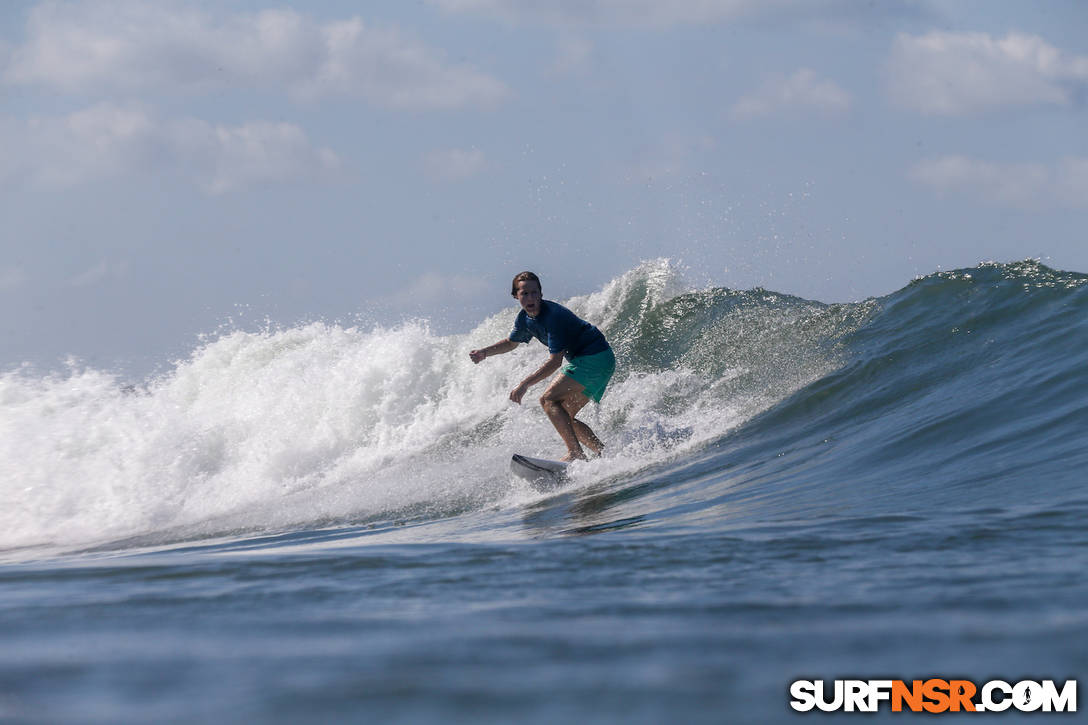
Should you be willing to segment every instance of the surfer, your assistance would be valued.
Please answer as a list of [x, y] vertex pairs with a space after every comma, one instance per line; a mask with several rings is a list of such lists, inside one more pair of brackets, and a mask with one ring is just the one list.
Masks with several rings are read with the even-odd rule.
[[605, 446], [588, 425], [576, 418], [577, 413], [592, 399], [598, 404], [615, 369], [615, 358], [611, 348], [600, 330], [558, 303], [543, 299], [540, 281], [536, 274], [526, 271], [513, 277], [511, 293], [521, 306], [509, 337], [487, 347], [470, 351], [470, 358], [475, 365], [490, 356], [509, 352], [535, 337], [548, 347], [550, 357], [542, 366], [519, 383], [508, 397], [519, 405], [527, 390], [559, 370], [540, 398], [541, 405], [568, 449], [563, 461], [586, 460], [583, 445], [598, 456]]

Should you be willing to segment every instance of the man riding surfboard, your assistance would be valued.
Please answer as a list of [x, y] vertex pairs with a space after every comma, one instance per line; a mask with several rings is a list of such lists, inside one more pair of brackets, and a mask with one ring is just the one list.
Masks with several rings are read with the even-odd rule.
[[540, 398], [540, 404], [567, 447], [568, 452], [562, 461], [585, 460], [583, 445], [599, 456], [605, 446], [588, 425], [576, 419], [576, 415], [591, 399], [599, 403], [615, 368], [614, 353], [600, 330], [558, 303], [543, 299], [540, 281], [536, 274], [526, 271], [514, 276], [510, 293], [522, 306], [509, 337], [487, 347], [470, 351], [470, 359], [477, 364], [492, 355], [507, 353], [535, 337], [548, 347], [550, 356], [542, 366], [522, 381], [508, 396], [519, 405], [527, 390], [559, 370]]

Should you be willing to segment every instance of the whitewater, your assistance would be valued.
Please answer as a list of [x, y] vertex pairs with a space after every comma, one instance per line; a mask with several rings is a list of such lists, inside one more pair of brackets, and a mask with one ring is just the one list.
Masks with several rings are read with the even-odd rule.
[[558, 492], [540, 493], [508, 474], [510, 453], [556, 458], [563, 447], [531, 393], [519, 407], [506, 394], [547, 355], [536, 343], [473, 366], [467, 352], [508, 334], [515, 308], [489, 316], [465, 334], [436, 335], [424, 319], [371, 328], [328, 323], [217, 333], [163, 373], [138, 382], [74, 363], [65, 372], [43, 375], [23, 366], [0, 375], [0, 644], [0, 720], [108, 722], [244, 718], [287, 723], [309, 715], [414, 722], [463, 717], [483, 721], [551, 722], [566, 717], [632, 722], [789, 719], [788, 683], [801, 677], [964, 675], [971, 679], [1072, 678], [1088, 672], [1082, 633], [1088, 625], [1088, 528], [1088, 275], [1052, 269], [1032, 260], [933, 273], [881, 298], [832, 305], [771, 291], [696, 286], [668, 260], [654, 260], [564, 304], [602, 329], [617, 353], [617, 372], [602, 403], [583, 414], [609, 447], [602, 459], [572, 465], [570, 482]]
[[[19, 503], [0, 518], [0, 548], [94, 543], [129, 537], [190, 537], [362, 521], [436, 519], [491, 505], [516, 504], [528, 493], [511, 485], [506, 464], [512, 451], [558, 458], [561, 445], [535, 403], [519, 407], [507, 401], [507, 392], [540, 364], [540, 351], [530, 348], [474, 367], [466, 351], [508, 333], [513, 315], [506, 310], [484, 321], [467, 335], [434, 336], [424, 320], [366, 330], [316, 323], [290, 329], [230, 333], [208, 342], [166, 374], [137, 388], [98, 370], [75, 369], [66, 375], [39, 378], [13, 373], [0, 378], [0, 402], [4, 410], [3, 454], [11, 464], [4, 481], [4, 497]], [[565, 302], [608, 332], [622, 364], [603, 410], [587, 412], [611, 443], [608, 460], [575, 468], [576, 482], [621, 475], [693, 451], [837, 364], [827, 343], [864, 319], [868, 306], [827, 308], [765, 291], [686, 290], [679, 269], [663, 260], [637, 268], [595, 294]]]

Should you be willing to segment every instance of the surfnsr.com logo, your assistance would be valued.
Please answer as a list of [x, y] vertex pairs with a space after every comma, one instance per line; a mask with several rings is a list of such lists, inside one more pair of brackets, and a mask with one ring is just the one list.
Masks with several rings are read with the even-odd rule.
[[1077, 680], [1066, 680], [1060, 688], [1053, 680], [1032, 681], [1027, 679], [1013, 684], [1000, 680], [992, 680], [979, 686], [968, 680], [930, 678], [926, 680], [834, 680], [832, 684], [821, 680], [796, 680], [790, 686], [791, 706], [795, 711], [805, 712], [814, 711], [875, 712], [887, 704], [892, 712], [1003, 712], [1011, 708], [1022, 712], [1076, 712]]

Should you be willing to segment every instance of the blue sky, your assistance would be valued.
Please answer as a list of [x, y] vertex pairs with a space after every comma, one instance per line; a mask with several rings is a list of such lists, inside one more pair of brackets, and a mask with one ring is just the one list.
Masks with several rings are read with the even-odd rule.
[[915, 276], [937, 270], [1034, 257], [1058, 268], [1088, 272], [1088, 6], [1080, 2], [848, 2], [844, 0], [563, 0], [424, 0], [407, 2], [7, 2], [0, 9], [0, 371], [28, 362], [46, 370], [70, 354], [91, 365], [142, 374], [190, 352], [199, 336], [229, 322], [251, 328], [267, 318], [285, 326], [312, 319], [391, 323], [410, 315], [428, 317], [439, 332], [467, 331], [484, 316], [511, 304], [506, 288], [513, 273], [529, 267], [543, 276], [547, 297], [588, 293], [646, 259], [668, 257], [685, 266], [693, 281], [745, 289], [756, 285], [824, 301], [852, 300], [895, 291]]

